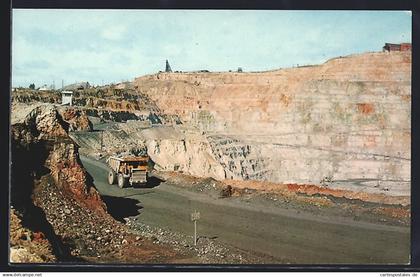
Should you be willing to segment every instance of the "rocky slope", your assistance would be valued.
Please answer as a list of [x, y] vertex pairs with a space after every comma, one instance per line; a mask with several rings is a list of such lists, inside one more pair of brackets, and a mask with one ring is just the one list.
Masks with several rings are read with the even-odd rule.
[[[91, 88], [82, 90], [75, 90], [73, 94], [73, 105], [88, 108], [96, 108], [115, 111], [136, 111], [147, 110], [153, 112], [159, 112], [159, 111], [155, 104], [145, 95], [143, 95], [130, 88], [125, 89], [112, 85], [95, 88]], [[38, 102], [60, 104], [61, 102], [61, 92], [56, 90], [44, 91], [33, 90], [22, 88], [12, 91], [12, 102], [17, 103], [23, 103]]]
[[[13, 161], [15, 161], [12, 173], [18, 179], [22, 177], [21, 174], [30, 173], [35, 176], [48, 172], [53, 178], [57, 186], [72, 197], [78, 198], [93, 210], [104, 210], [104, 207], [96, 190], [87, 183], [87, 176], [81, 164], [78, 156], [77, 147], [67, 134], [69, 124], [65, 122], [54, 107], [48, 105], [44, 105], [36, 108], [27, 115], [23, 122], [16, 123], [12, 125], [12, 144], [13, 148], [12, 153]], [[31, 157], [30, 164], [24, 157]], [[21, 183], [17, 181], [13, 183]]]
[[141, 263], [166, 262], [177, 254], [172, 250], [164, 246], [156, 246], [150, 241], [134, 235], [122, 224], [114, 220], [107, 212], [107, 208], [82, 165], [79, 158], [78, 147], [68, 135], [69, 125], [53, 105], [38, 105], [33, 110], [27, 109], [27, 115], [20, 114], [12, 119], [13, 124], [11, 130], [12, 159], [11, 202], [13, 209], [11, 231], [12, 262], [76, 262]]
[[411, 52], [386, 52], [361, 54], [332, 59], [319, 66], [310, 66], [257, 73], [161, 73], [137, 78], [134, 83], [137, 90], [154, 100], [162, 113], [179, 115], [182, 122], [190, 124], [207, 133], [214, 154], [223, 166], [228, 178], [265, 180], [275, 182], [312, 183], [319, 184], [323, 179], [332, 180], [330, 186], [355, 190], [408, 196], [410, 190], [411, 96]]
[[41, 263], [56, 262], [56, 258], [53, 252], [51, 243], [46, 239], [44, 233], [40, 232], [33, 232], [27, 228], [25, 228], [22, 224], [21, 216], [12, 208], [10, 211], [10, 261], [14, 263], [22, 263], [26, 262], [35, 263]]

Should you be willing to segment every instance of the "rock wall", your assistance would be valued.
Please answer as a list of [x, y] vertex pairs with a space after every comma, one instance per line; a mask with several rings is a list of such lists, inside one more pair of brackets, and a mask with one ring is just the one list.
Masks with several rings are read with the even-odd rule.
[[[98, 88], [92, 88], [81, 90], [73, 90], [73, 105], [75, 106], [113, 111], [123, 111], [130, 112], [146, 110], [156, 113], [160, 113], [154, 102], [150, 100], [147, 96], [137, 92], [129, 88], [121, 88], [119, 89], [113, 86], [105, 86]], [[57, 90], [42, 91], [21, 88], [12, 91], [12, 102], [17, 103], [29, 103], [38, 102], [60, 104], [61, 102], [61, 92]]]
[[50, 174], [62, 192], [78, 200], [92, 210], [103, 212], [107, 209], [101, 200], [99, 195], [95, 188], [88, 183], [86, 172], [82, 166], [78, 154], [78, 148], [67, 134], [69, 126], [63, 119], [53, 105], [42, 105], [32, 110], [25, 118], [22, 122], [16, 122], [12, 126], [11, 130], [12, 146], [12, 200], [19, 204], [26, 205], [25, 201], [30, 202], [26, 197], [22, 197], [23, 201], [19, 201], [22, 191], [31, 195], [34, 179], [46, 174]]
[[189, 175], [210, 177], [221, 180], [225, 178], [225, 172], [221, 164], [217, 161], [212, 152], [212, 149], [208, 141], [202, 136], [196, 133], [184, 133], [176, 129], [169, 127], [170, 128], [148, 129], [144, 130], [142, 134], [146, 141], [147, 149], [148, 154], [155, 164], [155, 169], [166, 171], [178, 171], [190, 174]]
[[182, 122], [190, 124], [209, 134], [214, 155], [225, 168], [227, 178], [266, 180], [276, 182], [318, 183], [325, 178], [337, 181], [330, 185], [360, 190], [373, 190], [385, 193], [408, 195], [410, 190], [411, 98], [411, 52], [384, 52], [354, 55], [332, 59], [321, 65], [286, 69], [257, 73], [161, 73], [138, 78], [134, 81], [137, 89], [155, 101], [162, 113], [179, 115]]
[[66, 108], [61, 108], [59, 111], [64, 121], [66, 121], [69, 125], [69, 131], [92, 131], [93, 129], [93, 125], [90, 121], [86, 113], [86, 111], [80, 110], [70, 107], [64, 107]]
[[[10, 258], [12, 262], [25, 263], [43, 263], [48, 262], [85, 263], [168, 263], [176, 254], [173, 249], [163, 246], [158, 246], [150, 241], [130, 232], [126, 226], [118, 222], [106, 212], [106, 207], [79, 160], [78, 147], [70, 138], [67, 133], [69, 127], [53, 105], [39, 105], [25, 117], [14, 117], [12, 128], [12, 146], [11, 205], [14, 209], [11, 218], [10, 234], [11, 244]], [[112, 200], [106, 203], [112, 204]]]
[[212, 151], [217, 159], [223, 167], [225, 171], [225, 175], [227, 179], [240, 180], [246, 180], [250, 179], [255, 180], [269, 180], [269, 177], [272, 171], [267, 160], [261, 153], [258, 145], [247, 144], [237, 139], [223, 136], [209, 136], [208, 139], [210, 143]]
[[103, 122], [107, 121], [118, 122], [126, 122], [131, 120], [148, 121], [152, 124], [181, 124], [179, 117], [175, 115], [168, 115], [156, 113], [152, 111], [147, 110], [141, 111], [118, 111], [102, 109], [86, 108], [79, 108], [82, 112], [91, 117], [97, 118]]
[[96, 156], [97, 152], [103, 155], [114, 155], [122, 152], [127, 153], [134, 153], [145, 148], [147, 152], [154, 164], [155, 169], [166, 171], [180, 171], [191, 175], [200, 176], [212, 177], [216, 179], [225, 179], [225, 172], [221, 164], [215, 157], [211, 147], [207, 139], [198, 132], [188, 128], [184, 128], [180, 125], [170, 126], [151, 126], [149, 121], [141, 121], [135, 120], [122, 123], [115, 123], [109, 126], [102, 132], [77, 132], [71, 133], [71, 136], [81, 148], [81, 152], [86, 155]]
[[[44, 104], [37, 106], [31, 110], [26, 108], [18, 116], [12, 116], [11, 137], [11, 206], [19, 216], [23, 226], [31, 231], [26, 231], [21, 228], [14, 228], [12, 222], [10, 231], [11, 241], [11, 262], [46, 262], [63, 261], [74, 262], [75, 260], [68, 244], [68, 237], [57, 229], [57, 222], [68, 230], [77, 228], [76, 224], [68, 225], [66, 220], [57, 218], [57, 215], [70, 211], [70, 207], [66, 204], [65, 199], [80, 206], [87, 213], [99, 217], [106, 216], [106, 207], [90, 181], [78, 158], [78, 148], [67, 134], [69, 126], [53, 106]], [[33, 236], [24, 239], [17, 237], [22, 230]], [[52, 194], [46, 191], [45, 187], [55, 191], [59, 196], [52, 200]], [[56, 208], [52, 209], [46, 205], [46, 200], [53, 201]]]

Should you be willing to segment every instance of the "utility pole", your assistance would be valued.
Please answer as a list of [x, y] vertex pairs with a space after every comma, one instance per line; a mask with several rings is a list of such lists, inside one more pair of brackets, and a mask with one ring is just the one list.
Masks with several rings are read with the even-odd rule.
[[62, 85], [61, 87], [63, 90], [64, 86], [64, 80], [62, 78]]

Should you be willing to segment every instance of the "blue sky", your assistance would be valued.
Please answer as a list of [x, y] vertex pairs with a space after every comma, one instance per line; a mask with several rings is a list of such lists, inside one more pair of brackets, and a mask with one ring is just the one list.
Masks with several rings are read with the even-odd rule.
[[380, 51], [385, 42], [411, 42], [411, 12], [401, 11], [274, 11], [158, 10], [42, 10], [14, 9], [13, 13], [12, 48], [12, 86], [27, 86], [33, 82], [38, 86], [55, 83], [57, 87], [61, 87], [61, 79], [67, 84], [77, 81], [88, 81], [95, 84], [118, 82], [163, 70], [167, 58], [173, 70], [187, 71], [206, 69], [213, 71], [223, 71], [234, 70], [241, 66], [245, 71], [256, 71], [287, 67], [298, 64], [316, 64], [321, 63], [333, 57], [370, 51]]

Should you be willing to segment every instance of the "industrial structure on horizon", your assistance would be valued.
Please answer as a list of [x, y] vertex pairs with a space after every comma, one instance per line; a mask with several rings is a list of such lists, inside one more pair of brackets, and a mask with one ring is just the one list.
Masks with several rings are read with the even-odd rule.
[[399, 44], [385, 43], [385, 45], [383, 47], [383, 51], [389, 51], [387, 52], [394, 51], [411, 51], [412, 49], [412, 44], [410, 43], [403, 43]]
[[168, 72], [172, 72], [172, 70], [169, 64], [168, 60], [166, 60], [166, 63], [165, 72], [170, 73]]
[[61, 92], [62, 96], [62, 101], [61, 105], [67, 105], [72, 106], [72, 102], [73, 92], [71, 91], [64, 90]]

